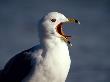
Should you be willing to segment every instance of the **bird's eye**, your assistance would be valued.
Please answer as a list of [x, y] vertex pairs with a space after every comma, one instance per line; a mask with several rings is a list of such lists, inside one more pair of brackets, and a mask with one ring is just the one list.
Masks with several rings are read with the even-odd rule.
[[57, 20], [55, 19], [51, 19], [52, 22], [55, 22]]

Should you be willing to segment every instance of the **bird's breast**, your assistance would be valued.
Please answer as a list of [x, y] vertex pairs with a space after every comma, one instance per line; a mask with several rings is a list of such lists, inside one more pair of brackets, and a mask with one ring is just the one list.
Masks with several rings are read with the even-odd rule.
[[[42, 62], [41, 62], [37, 64], [35, 64], [34, 72], [32, 74], [32, 78], [29, 78], [31, 79], [27, 82], [65, 82], [66, 79], [69, 71], [71, 60], [70, 61], [69, 51], [67, 46], [64, 42], [64, 44], [63, 43], [59, 44], [55, 45], [56, 46], [49, 47], [45, 50], [43, 50], [42, 56], [43, 54], [43, 58]], [[37, 57], [36, 60], [37, 62]]]
[[62, 44], [58, 45], [57, 45], [52, 48], [48, 49], [46, 53], [46, 55], [44, 59], [44, 64], [43, 62], [44, 66], [44, 70], [47, 70], [43, 72], [46, 72], [44, 74], [46, 75], [47, 73], [47, 77], [49, 73], [49, 75], [52, 79], [56, 79], [60, 81], [57, 82], [64, 82], [65, 81], [69, 71], [71, 60], [70, 61], [69, 51], [67, 45], [64, 44], [60, 45]]

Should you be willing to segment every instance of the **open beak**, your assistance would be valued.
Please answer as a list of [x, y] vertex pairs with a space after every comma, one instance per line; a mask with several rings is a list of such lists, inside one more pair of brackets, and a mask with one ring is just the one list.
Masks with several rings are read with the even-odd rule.
[[72, 46], [71, 42], [69, 40], [71, 36], [67, 35], [66, 36], [63, 30], [63, 25], [62, 27], [63, 23], [75, 23], [80, 24], [80, 22], [76, 19], [72, 18], [68, 18], [68, 21], [60, 23], [57, 27], [57, 31], [61, 36], [62, 39], [71, 46]]

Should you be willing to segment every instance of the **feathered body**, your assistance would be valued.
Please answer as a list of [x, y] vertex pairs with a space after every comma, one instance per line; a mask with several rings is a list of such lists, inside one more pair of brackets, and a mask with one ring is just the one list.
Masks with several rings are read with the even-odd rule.
[[[61, 39], [60, 34], [57, 33], [55, 28], [60, 22], [64, 22], [68, 20], [63, 14], [56, 12], [51, 12], [42, 19], [38, 29], [39, 29], [40, 44], [22, 52], [18, 54], [9, 61], [4, 68], [0, 74], [0, 82], [65, 82], [66, 79], [68, 74], [71, 62], [69, 54], [69, 52], [67, 44], [64, 40]], [[52, 18], [56, 18], [57, 21], [54, 23], [49, 20]]]

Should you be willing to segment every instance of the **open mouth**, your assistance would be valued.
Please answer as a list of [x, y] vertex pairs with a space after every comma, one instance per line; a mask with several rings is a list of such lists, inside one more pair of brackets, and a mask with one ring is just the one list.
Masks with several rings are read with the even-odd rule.
[[[62, 39], [71, 46], [72, 46], [72, 45], [69, 40], [71, 36], [65, 34], [63, 30], [63, 25], [62, 27], [63, 23], [64, 22], [61, 23], [56, 26], [56, 31], [59, 32], [57, 33], [61, 35], [61, 39]], [[73, 18], [68, 18], [69, 22], [68, 20], [67, 23], [76, 23], [80, 24], [81, 23], [77, 20]]]
[[58, 33], [62, 36], [65, 41], [66, 39], [66, 42], [68, 42], [70, 37], [72, 36], [70, 36], [65, 34], [63, 30], [63, 25], [62, 27], [63, 23], [61, 23], [57, 25], [56, 29]]

